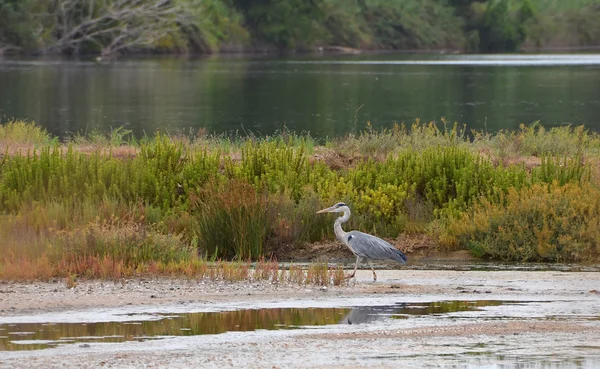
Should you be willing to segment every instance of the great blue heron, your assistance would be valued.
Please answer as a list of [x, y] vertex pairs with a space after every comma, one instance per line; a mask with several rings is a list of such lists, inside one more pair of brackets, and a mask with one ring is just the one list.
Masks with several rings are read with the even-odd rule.
[[350, 219], [351, 213], [350, 209], [345, 203], [341, 202], [320, 211], [316, 213], [343, 212], [343, 216], [337, 218], [334, 224], [334, 230], [337, 237], [343, 244], [347, 246], [356, 257], [356, 262], [354, 271], [345, 278], [350, 278], [354, 277], [359, 264], [363, 259], [367, 259], [373, 273], [374, 281], [378, 280], [371, 260], [393, 260], [402, 264], [406, 263], [407, 259], [406, 255], [384, 240], [375, 236], [358, 231], [354, 231], [346, 232], [342, 229], [341, 225]]

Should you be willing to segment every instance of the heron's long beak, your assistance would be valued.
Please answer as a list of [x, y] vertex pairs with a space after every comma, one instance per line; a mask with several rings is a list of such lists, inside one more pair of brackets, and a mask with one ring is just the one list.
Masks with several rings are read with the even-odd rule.
[[328, 207], [330, 208], [323, 209], [317, 212], [317, 214], [326, 213], [331, 211], [332, 209], [332, 207]]

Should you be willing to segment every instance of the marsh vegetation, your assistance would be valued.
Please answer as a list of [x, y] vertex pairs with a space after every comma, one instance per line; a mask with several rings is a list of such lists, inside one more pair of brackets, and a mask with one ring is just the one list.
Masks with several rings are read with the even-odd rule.
[[[538, 124], [520, 127], [518, 131], [468, 132], [462, 126], [415, 122], [410, 126], [396, 125], [392, 129], [376, 131], [368, 126], [362, 133], [322, 143], [286, 131], [264, 138], [248, 137], [161, 135], [136, 139], [126, 129], [115, 129], [108, 135], [74, 136], [66, 142], [60, 142], [34, 123], [10, 121], [0, 125], [0, 255], [0, 277], [22, 279], [81, 276], [113, 278], [146, 273], [174, 274], [200, 278], [292, 280], [298, 283], [342, 283], [341, 270], [320, 260], [307, 275], [293, 267], [282, 274], [276, 260], [297, 259], [314, 260], [315, 254], [299, 255], [297, 250], [311, 244], [333, 240], [332, 219], [314, 216], [315, 211], [338, 201], [346, 201], [355, 212], [348, 226], [387, 238], [405, 252], [413, 252], [410, 239], [425, 239], [427, 247], [443, 251], [470, 249], [475, 256], [506, 260], [579, 262], [598, 261], [600, 194], [597, 184], [600, 137], [578, 125], [546, 129]], [[261, 264], [249, 272], [249, 262], [257, 260]]]

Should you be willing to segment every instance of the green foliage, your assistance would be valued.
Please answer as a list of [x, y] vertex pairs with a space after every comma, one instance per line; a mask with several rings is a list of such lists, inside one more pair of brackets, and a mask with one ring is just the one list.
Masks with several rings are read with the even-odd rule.
[[12, 49], [23, 49], [27, 51], [35, 50], [37, 46], [37, 41], [35, 33], [35, 23], [32, 11], [37, 1], [33, 0], [0, 0], [0, 55], [2, 52], [3, 48], [7, 48], [9, 52]]
[[462, 20], [454, 15], [454, 9], [438, 1], [425, 0], [421, 1], [397, 1], [375, 0], [366, 0], [362, 2], [364, 17], [370, 29], [377, 46], [382, 48], [405, 49], [410, 49], [440, 47], [460, 47], [462, 43]]
[[126, 129], [123, 127], [119, 127], [115, 128], [111, 128], [110, 132], [106, 133], [95, 130], [95, 129], [86, 134], [75, 133], [69, 140], [78, 145], [91, 145], [101, 147], [116, 147], [128, 144], [135, 145], [135, 137], [133, 137], [131, 130]]
[[370, 45], [373, 41], [373, 35], [362, 13], [362, 9], [358, 1], [338, 0], [324, 0], [322, 3], [322, 11], [324, 15], [324, 25], [328, 34], [324, 36], [323, 40], [335, 45], [354, 47], [361, 47]]
[[58, 231], [55, 236], [52, 249], [56, 252], [48, 255], [51, 261], [59, 261], [63, 258], [76, 259], [83, 256], [102, 257], [109, 257], [121, 261], [126, 265], [136, 266], [150, 261], [166, 263], [174, 261], [189, 261], [196, 252], [190, 244], [183, 241], [181, 235], [163, 234], [149, 227], [131, 222], [124, 222], [114, 216], [110, 219], [92, 223], [73, 230]]
[[140, 146], [140, 152], [131, 160], [124, 160], [113, 157], [111, 151], [105, 152], [98, 150], [88, 154], [75, 151], [72, 144], [66, 148], [46, 146], [23, 155], [19, 154], [7, 159], [2, 169], [0, 180], [0, 210], [17, 210], [20, 206], [36, 201], [47, 201], [51, 199], [62, 199], [70, 201], [88, 199], [99, 201], [107, 197], [121, 200], [130, 203], [138, 201], [168, 209], [183, 201], [181, 197], [181, 188], [192, 188], [203, 183], [218, 170], [219, 153], [211, 154], [200, 151], [193, 154], [184, 151], [182, 144], [173, 142], [167, 137], [157, 135], [156, 139]]
[[530, 176], [524, 166], [494, 167], [491, 162], [465, 148], [451, 146], [427, 148], [421, 151], [408, 150], [402, 151], [382, 162], [376, 162], [372, 160], [363, 161], [349, 171], [336, 174], [315, 171], [316, 189], [325, 203], [334, 203], [337, 199], [349, 202], [359, 215], [352, 220], [354, 226], [368, 230], [376, 229], [393, 237], [404, 230], [415, 211], [415, 204], [424, 204], [423, 209], [428, 209], [432, 214], [421, 214], [421, 218], [428, 219], [434, 217], [456, 215], [465, 210], [482, 195], [497, 201], [511, 188], [520, 188], [534, 182], [545, 182], [559, 178], [563, 182], [579, 181], [585, 175], [585, 170], [579, 161], [559, 162], [551, 159], [545, 160], [540, 168]]
[[255, 259], [263, 255], [268, 230], [270, 226], [268, 212], [269, 203], [265, 197], [260, 195], [249, 185], [242, 182], [229, 182], [222, 188], [215, 186], [209, 186], [197, 195], [193, 202], [193, 211], [197, 215], [199, 248], [209, 255], [214, 255], [218, 257], [232, 258], [236, 257], [240, 260]]
[[546, 46], [579, 47], [593, 46], [598, 44], [600, 40], [600, 9], [596, 0], [578, 0], [566, 1], [544, 0], [531, 0], [537, 10], [535, 22], [531, 22], [526, 25], [529, 46], [542, 47]]
[[20, 120], [10, 120], [5, 123], [0, 123], [0, 143], [7, 145], [19, 145], [24, 144], [45, 145], [49, 144], [52, 140], [49, 133], [42, 127], [33, 123]]
[[239, 49], [248, 43], [249, 37], [248, 30], [243, 27], [243, 15], [238, 12], [228, 1], [218, 0], [207, 0], [203, 1], [187, 0], [177, 0], [186, 10], [193, 20], [191, 24], [182, 29], [193, 49], [203, 52], [214, 52], [223, 49]]
[[258, 188], [265, 188], [271, 193], [278, 193], [287, 194], [296, 201], [300, 198], [303, 186], [307, 183], [310, 168], [307, 164], [304, 142], [298, 146], [292, 146], [280, 141], [262, 141], [258, 142], [248, 141], [241, 149], [242, 159], [238, 166], [230, 158], [226, 163], [226, 170], [229, 178], [239, 178], [253, 184]]
[[532, 169], [531, 177], [533, 183], [550, 183], [554, 181], [562, 185], [569, 183], [589, 182], [590, 178], [590, 168], [584, 164], [581, 155], [578, 155], [572, 158], [565, 158], [545, 156], [542, 161], [540, 166]]
[[598, 245], [600, 234], [597, 225], [600, 220], [600, 192], [597, 188], [587, 185], [568, 184], [563, 186], [555, 182], [551, 184], [537, 184], [520, 190], [510, 189], [503, 203], [495, 203], [485, 200], [475, 206], [472, 213], [466, 214], [454, 221], [449, 228], [462, 243], [466, 243], [476, 256], [507, 260], [528, 261], [558, 261], [565, 262], [595, 260], [600, 256]]
[[494, 52], [517, 51], [526, 37], [526, 32], [525, 23], [534, 16], [535, 12], [529, 0], [524, 0], [520, 8], [516, 13], [510, 9], [511, 1], [507, 0], [493, 0], [489, 2], [481, 23], [478, 27], [479, 37], [480, 38], [479, 49], [485, 52]]
[[[369, 49], [404, 49], [449, 48], [488, 52], [517, 51], [524, 42], [528, 46], [584, 46], [597, 44], [600, 37], [600, 11], [596, 0], [316, 0], [175, 0], [163, 3], [163, 7], [152, 7], [157, 2], [147, 1], [81, 0], [61, 3], [61, 7], [44, 0], [0, 0], [0, 51], [22, 51], [28, 53], [105, 53], [148, 51], [177, 53], [194, 52], [240, 51], [248, 47], [257, 49], [304, 50], [319, 46], [341, 46]], [[119, 33], [124, 28], [129, 32]]]
[[234, 0], [235, 4], [244, 12], [245, 18], [257, 41], [273, 45], [281, 49], [292, 49], [312, 46], [321, 36], [323, 32], [323, 24], [324, 16], [320, 6], [324, 0]]
[[383, 129], [379, 131], [374, 130], [368, 121], [367, 127], [357, 135], [351, 135], [330, 144], [335, 150], [343, 153], [348, 156], [359, 155], [365, 158], [369, 157], [373, 158], [384, 159], [390, 154], [399, 149], [405, 149], [422, 150], [430, 147], [463, 145], [468, 142], [468, 138], [465, 127], [460, 127], [456, 123], [450, 128], [446, 121], [442, 119], [442, 129], [432, 121], [426, 124], [422, 123], [418, 119], [408, 127], [403, 123], [400, 125], [396, 124], [390, 129]]
[[521, 124], [518, 130], [512, 131], [501, 130], [493, 134], [482, 132], [473, 132], [473, 144], [481, 150], [489, 150], [493, 156], [503, 163], [515, 162], [520, 158], [531, 156], [538, 157], [549, 156], [574, 156], [584, 153], [591, 153], [596, 151], [600, 145], [600, 141], [597, 134], [586, 129], [582, 126], [573, 126], [569, 125], [545, 129], [538, 121], [530, 125]]

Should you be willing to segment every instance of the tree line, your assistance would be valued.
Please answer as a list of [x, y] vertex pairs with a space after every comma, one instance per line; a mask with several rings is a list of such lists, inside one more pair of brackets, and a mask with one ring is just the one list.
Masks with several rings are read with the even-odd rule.
[[585, 47], [600, 43], [600, 0], [575, 0], [560, 2], [549, 0], [0, 0], [0, 53], [90, 55], [107, 55], [142, 52], [167, 53], [204, 53], [242, 51], [306, 51], [321, 47], [338, 47], [401, 50], [446, 49], [474, 52], [504, 52], [517, 51], [523, 47]]

